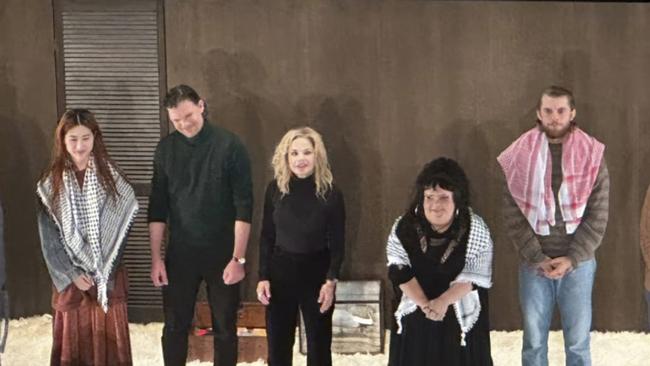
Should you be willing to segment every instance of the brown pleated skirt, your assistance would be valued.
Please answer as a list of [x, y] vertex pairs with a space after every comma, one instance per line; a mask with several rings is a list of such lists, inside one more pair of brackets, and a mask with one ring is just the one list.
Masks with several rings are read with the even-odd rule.
[[53, 325], [53, 344], [51, 356], [51, 366], [115, 366], [132, 365], [131, 349], [128, 326], [127, 303], [128, 278], [125, 268], [121, 267], [115, 273], [114, 289], [109, 292], [109, 308], [106, 314], [97, 302], [97, 288], [93, 287], [87, 291], [81, 291], [73, 283], [60, 293], [53, 291], [52, 304], [54, 310]]

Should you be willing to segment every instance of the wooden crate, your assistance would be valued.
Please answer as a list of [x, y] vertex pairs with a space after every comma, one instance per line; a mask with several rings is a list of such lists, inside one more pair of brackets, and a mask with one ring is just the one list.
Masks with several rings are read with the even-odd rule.
[[[252, 332], [244, 328], [240, 328], [238, 335], [238, 362], [246, 362], [251, 363], [261, 359], [266, 362], [268, 353], [266, 331], [265, 329], [259, 329]], [[244, 332], [240, 331], [244, 329]]]
[[[245, 302], [240, 305], [237, 316], [237, 326], [240, 327], [253, 329], [256, 328], [266, 328], [265, 317], [265, 307], [262, 303], [249, 302]], [[211, 314], [208, 302], [197, 302], [195, 309], [195, 313], [193, 323], [193, 327], [198, 328], [211, 328]]]
[[[383, 353], [384, 347], [383, 302], [383, 294], [380, 281], [341, 281], [337, 283], [335, 308], [332, 321], [332, 352], [343, 354], [368, 353], [372, 354]], [[300, 320], [300, 353], [306, 354], [307, 346], [304, 322], [301, 315]]]
[[[246, 302], [241, 304], [238, 314], [237, 324], [238, 328], [238, 362], [254, 362], [260, 359], [266, 361], [267, 357], [267, 345], [265, 325], [265, 309], [264, 305], [257, 303], [248, 303]], [[191, 333], [188, 340], [188, 361], [200, 360], [202, 362], [212, 362], [213, 358], [213, 337], [211, 334], [203, 335], [197, 335], [197, 332], [203, 329], [211, 328], [211, 316], [209, 306], [207, 302], [198, 302], [195, 309], [195, 316]]]
[[208, 302], [201, 301], [196, 303], [195, 308], [193, 324], [192, 323], [193, 328], [212, 328], [211, 318], [211, 314]]
[[265, 329], [266, 325], [265, 316], [266, 308], [263, 304], [259, 303], [249, 302], [251, 303], [243, 303], [238, 312], [237, 326], [250, 329]]

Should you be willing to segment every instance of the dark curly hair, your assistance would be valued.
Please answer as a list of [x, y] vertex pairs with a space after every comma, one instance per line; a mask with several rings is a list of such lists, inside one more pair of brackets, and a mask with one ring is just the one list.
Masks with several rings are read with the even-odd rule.
[[416, 216], [424, 223], [426, 219], [423, 208], [424, 191], [430, 188], [440, 187], [453, 193], [453, 199], [455, 207], [459, 210], [459, 215], [463, 217], [469, 217], [470, 197], [469, 182], [465, 173], [461, 167], [455, 160], [445, 157], [440, 157], [431, 161], [424, 166], [418, 175], [414, 187], [410, 204], [407, 210], [407, 214], [411, 214]]

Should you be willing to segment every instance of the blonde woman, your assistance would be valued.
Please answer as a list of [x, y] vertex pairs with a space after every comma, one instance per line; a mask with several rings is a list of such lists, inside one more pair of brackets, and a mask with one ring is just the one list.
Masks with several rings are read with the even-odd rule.
[[316, 131], [306, 126], [288, 131], [277, 146], [272, 161], [275, 176], [266, 189], [260, 247], [259, 282], [257, 286], [257, 295], [260, 302], [267, 306], [266, 315], [268, 343], [268, 366], [291, 366], [297, 314], [299, 307], [305, 323], [307, 339], [307, 366], [331, 365], [332, 318], [335, 288], [344, 253], [345, 214], [343, 196], [334, 184], [322, 138]]

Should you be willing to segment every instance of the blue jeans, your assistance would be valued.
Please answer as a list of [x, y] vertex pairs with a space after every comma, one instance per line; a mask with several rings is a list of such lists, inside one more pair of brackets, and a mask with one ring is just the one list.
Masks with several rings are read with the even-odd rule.
[[592, 290], [597, 261], [593, 259], [578, 264], [576, 268], [559, 280], [551, 280], [538, 273], [536, 269], [524, 264], [520, 264], [519, 275], [519, 294], [524, 326], [522, 354], [522, 366], [548, 366], [548, 336], [554, 308], [557, 302], [560, 313], [563, 331], [567, 366], [582, 366], [591, 365], [590, 346], [590, 334], [592, 315]]

